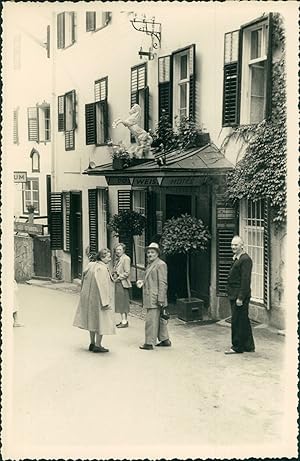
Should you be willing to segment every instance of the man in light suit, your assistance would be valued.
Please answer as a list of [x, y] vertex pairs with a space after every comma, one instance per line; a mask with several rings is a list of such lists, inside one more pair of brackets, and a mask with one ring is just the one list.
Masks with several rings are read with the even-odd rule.
[[[153, 346], [170, 347], [171, 345], [169, 338], [167, 326], [167, 320], [162, 317], [161, 314], [162, 310], [167, 307], [167, 264], [159, 258], [160, 251], [158, 243], [152, 243], [146, 248], [146, 252], [148, 263], [145, 273], [144, 280], [137, 280], [137, 287], [139, 288], [143, 287], [143, 306], [147, 309], [145, 325], [145, 343], [139, 348], [145, 350], [153, 350]], [[160, 342], [156, 345], [157, 337]]]
[[225, 352], [225, 354], [233, 354], [247, 352], [254, 352], [255, 348], [250, 321], [248, 315], [250, 298], [251, 296], [251, 282], [252, 260], [248, 254], [244, 251], [243, 247], [244, 243], [240, 236], [236, 236], [232, 239], [231, 246], [233, 253], [233, 262], [228, 277], [228, 284], [227, 288], [228, 296], [231, 306], [232, 317], [231, 322], [232, 344], [231, 349]]

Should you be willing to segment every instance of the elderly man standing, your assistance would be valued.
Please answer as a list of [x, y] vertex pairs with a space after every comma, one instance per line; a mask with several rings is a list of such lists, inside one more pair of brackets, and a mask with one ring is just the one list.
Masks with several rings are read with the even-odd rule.
[[[138, 280], [137, 283], [138, 288], [143, 288], [143, 306], [147, 309], [145, 325], [145, 343], [139, 347], [140, 349], [147, 350], [153, 350], [154, 345], [158, 346], [169, 347], [171, 346], [171, 342], [169, 338], [167, 326], [167, 320], [161, 316], [163, 309], [167, 307], [167, 264], [159, 258], [160, 252], [158, 243], [152, 243], [146, 248], [146, 252], [148, 264], [145, 273], [144, 280]], [[157, 337], [160, 342], [156, 345]]]
[[231, 247], [234, 255], [233, 258], [233, 263], [228, 276], [228, 285], [227, 289], [230, 302], [232, 315], [231, 330], [232, 345], [230, 350], [225, 352], [225, 354], [233, 354], [247, 352], [254, 352], [255, 348], [250, 321], [248, 315], [250, 298], [251, 296], [251, 282], [252, 260], [248, 254], [243, 249], [244, 243], [240, 236], [234, 236], [231, 243]]

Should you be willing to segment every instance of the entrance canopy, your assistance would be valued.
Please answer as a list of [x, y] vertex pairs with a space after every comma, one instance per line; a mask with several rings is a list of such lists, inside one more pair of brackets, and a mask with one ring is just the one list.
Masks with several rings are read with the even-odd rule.
[[[228, 161], [218, 148], [213, 144], [209, 144], [201, 148], [197, 147], [182, 151], [176, 150], [168, 153], [163, 157], [156, 156], [156, 158], [137, 161], [138, 163], [122, 169], [113, 169], [112, 164], [108, 164], [86, 169], [83, 174], [105, 176], [109, 185], [160, 186], [195, 186], [200, 185], [203, 181], [204, 177], [220, 176], [224, 175], [233, 168], [232, 163]], [[158, 158], [163, 158], [165, 161], [163, 165], [159, 164]]]

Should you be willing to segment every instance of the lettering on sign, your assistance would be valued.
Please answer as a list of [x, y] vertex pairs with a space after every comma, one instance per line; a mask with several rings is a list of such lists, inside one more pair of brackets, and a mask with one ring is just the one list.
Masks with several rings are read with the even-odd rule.
[[134, 178], [133, 181], [133, 186], [151, 186], [158, 185], [158, 183], [157, 178], [153, 178], [145, 177], [143, 178]]
[[114, 186], [112, 185], [130, 185], [130, 182], [128, 177], [108, 177], [106, 178], [108, 185]]
[[43, 226], [40, 224], [32, 224], [28, 223], [14, 222], [14, 231], [17, 232], [25, 232], [29, 234], [40, 235], [44, 234], [43, 233]]
[[190, 176], [191, 177], [170, 177], [164, 178], [162, 182], [162, 186], [197, 186], [202, 184], [203, 182], [203, 178]]
[[26, 183], [27, 181], [27, 173], [26, 171], [24, 172], [14, 172], [14, 183]]

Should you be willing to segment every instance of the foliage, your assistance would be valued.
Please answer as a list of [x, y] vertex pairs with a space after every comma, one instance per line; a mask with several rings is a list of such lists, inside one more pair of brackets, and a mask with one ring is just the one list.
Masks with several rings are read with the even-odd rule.
[[131, 237], [139, 235], [143, 235], [142, 234], [145, 228], [146, 223], [146, 219], [144, 215], [135, 211], [129, 210], [122, 210], [117, 214], [113, 215], [109, 222], [108, 227], [113, 231], [116, 236], [118, 236], [123, 233], [125, 233]]
[[164, 253], [169, 255], [173, 254], [182, 253], [186, 254], [206, 250], [210, 237], [208, 230], [201, 219], [185, 214], [177, 218], [172, 218], [166, 221], [163, 228], [161, 244]]
[[[237, 163], [236, 168], [228, 174], [227, 180], [228, 190], [228, 198], [234, 202], [242, 198], [246, 198], [255, 201], [262, 199], [268, 200], [272, 210], [273, 221], [279, 225], [284, 224], [286, 219], [286, 143], [287, 139], [286, 118], [286, 81], [284, 52], [279, 61], [273, 63], [272, 70], [272, 112], [271, 117], [257, 124], [237, 127], [226, 139], [224, 146], [231, 140], [242, 141], [242, 146], [247, 143], [243, 159]], [[284, 48], [284, 32], [281, 18], [277, 13], [274, 17], [274, 43], [278, 46], [279, 42]]]
[[26, 206], [28, 213], [34, 213], [34, 212], [36, 208], [34, 204], [29, 204]]
[[193, 119], [186, 117], [181, 117], [180, 119], [176, 116], [175, 128], [173, 128], [169, 120], [169, 115], [163, 111], [163, 114], [160, 118], [157, 126], [154, 132], [150, 132], [153, 139], [152, 147], [156, 147], [158, 151], [163, 150], [166, 152], [177, 149], [183, 150], [192, 147], [197, 146], [198, 138], [201, 133], [201, 129], [197, 127], [196, 123]]
[[126, 148], [122, 142], [118, 143], [120, 144], [115, 144], [111, 141], [110, 141], [107, 143], [111, 150], [111, 155], [113, 159], [117, 159], [118, 158], [126, 160], [130, 160], [130, 156], [126, 149]]

